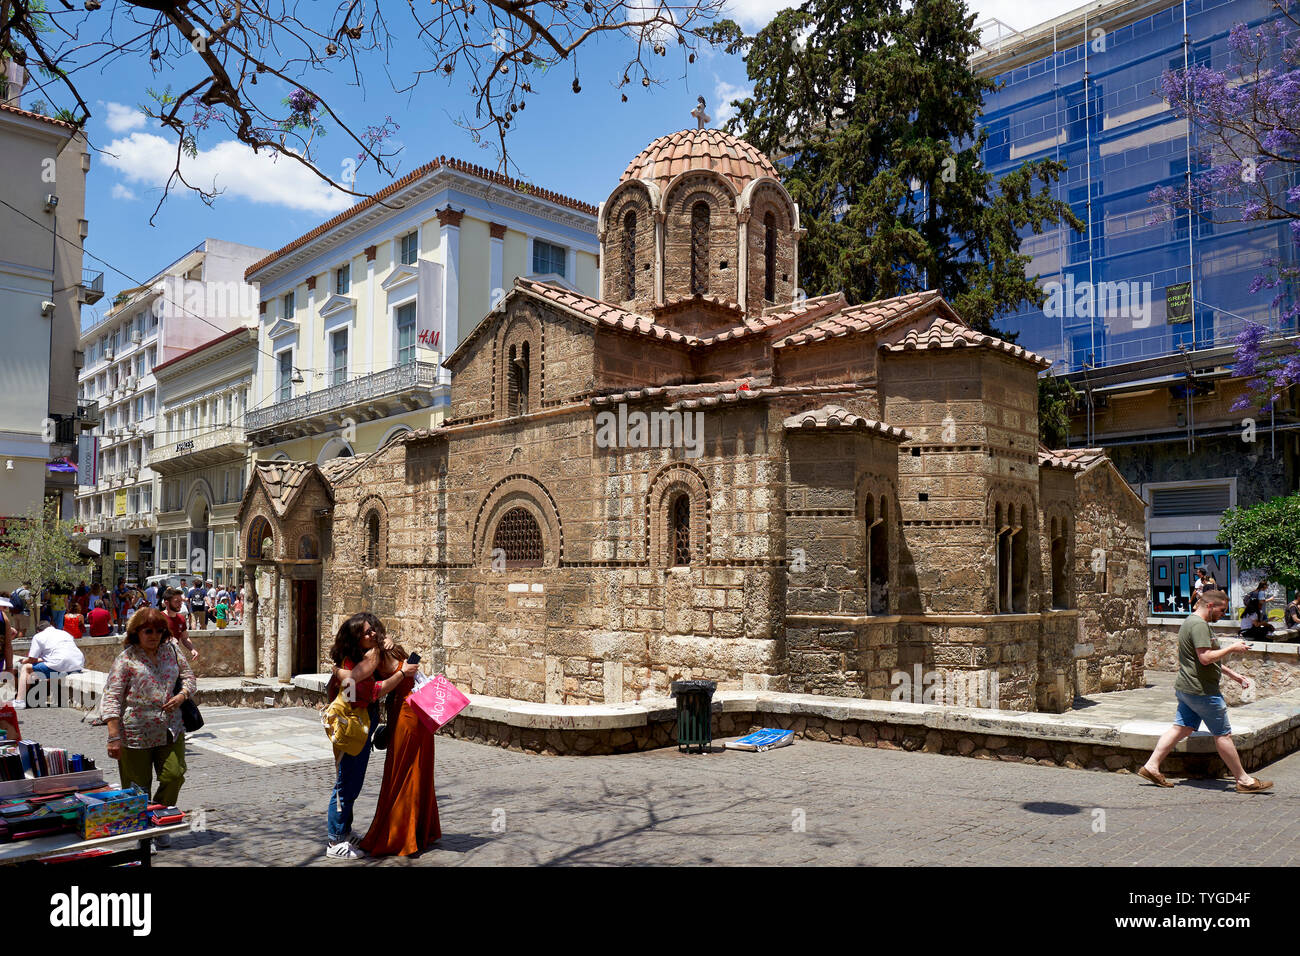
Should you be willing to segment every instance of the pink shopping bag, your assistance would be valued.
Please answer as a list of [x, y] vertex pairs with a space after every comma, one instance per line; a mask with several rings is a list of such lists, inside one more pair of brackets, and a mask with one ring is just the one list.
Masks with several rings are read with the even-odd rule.
[[435, 733], [444, 726], [469, 704], [469, 699], [444, 677], [440, 674], [424, 683], [407, 696], [406, 705], [413, 707], [422, 723], [430, 732]]

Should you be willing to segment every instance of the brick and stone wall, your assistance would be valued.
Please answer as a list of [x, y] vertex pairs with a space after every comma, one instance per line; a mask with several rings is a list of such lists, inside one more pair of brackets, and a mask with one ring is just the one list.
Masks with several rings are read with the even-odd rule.
[[[1233, 670], [1255, 681], [1254, 695], [1257, 700], [1300, 689], [1300, 642], [1300, 630], [1274, 632], [1272, 641], [1250, 641], [1252, 650], [1232, 656], [1223, 661]], [[1147, 618], [1145, 622], [1146, 640], [1145, 667], [1152, 670], [1176, 672], [1178, 668], [1178, 633], [1184, 618]], [[1236, 621], [1225, 621], [1210, 626], [1219, 647], [1229, 646], [1240, 639], [1240, 631]], [[1221, 680], [1220, 691], [1232, 707], [1242, 703], [1243, 687], [1225, 677]]]

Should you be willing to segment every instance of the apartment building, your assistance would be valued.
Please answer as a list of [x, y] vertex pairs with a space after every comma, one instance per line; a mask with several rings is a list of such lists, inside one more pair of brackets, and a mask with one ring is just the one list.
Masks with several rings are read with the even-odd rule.
[[150, 465], [158, 425], [159, 401], [155, 368], [217, 337], [249, 324], [256, 313], [257, 293], [241, 277], [248, 265], [265, 255], [265, 249], [209, 238], [194, 247], [142, 285], [119, 292], [105, 318], [84, 331], [81, 340], [86, 363], [79, 380], [83, 399], [98, 402], [101, 420], [85, 457], [94, 463], [81, 469], [77, 511], [91, 551], [100, 555], [102, 580], [110, 585], [120, 579], [141, 580], [157, 570], [157, 534], [158, 474]]
[[261, 288], [257, 371], [245, 423], [255, 458], [318, 461], [370, 452], [396, 433], [437, 424], [448, 401], [450, 374], [439, 365], [502, 299], [517, 277], [540, 277], [590, 295], [599, 294], [599, 258], [595, 206], [452, 159], [440, 157], [255, 263], [244, 277]]
[[85, 178], [91, 162], [84, 135], [73, 125], [22, 109], [23, 68], [10, 63], [0, 105], [0, 275], [0, 376], [5, 398], [0, 404], [0, 538], [5, 521], [39, 510], [45, 501], [56, 501], [60, 517], [72, 517], [76, 477], [64, 459], [75, 459], [80, 426], [94, 421], [94, 406], [78, 404], [77, 371], [81, 358], [78, 348], [81, 305], [96, 302], [103, 293], [103, 273], [83, 270], [82, 242], [89, 230], [84, 216]]
[[242, 584], [242, 567], [238, 561], [237, 511], [246, 485], [248, 447], [242, 424], [255, 370], [258, 333], [255, 326], [238, 328], [154, 367], [159, 407], [152, 449], [147, 458], [148, 467], [158, 475], [156, 572], [200, 575], [222, 584]]

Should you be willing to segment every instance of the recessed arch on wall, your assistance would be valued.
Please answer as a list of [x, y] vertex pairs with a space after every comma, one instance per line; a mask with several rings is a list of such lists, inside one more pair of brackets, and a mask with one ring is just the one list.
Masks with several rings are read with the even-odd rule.
[[652, 480], [645, 501], [646, 540], [645, 544], [647, 561], [652, 567], [667, 568], [709, 563], [711, 554], [711, 495], [705, 476], [692, 465], [682, 462], [674, 462], [661, 469]]
[[267, 517], [261, 514], [255, 514], [249, 521], [246, 527], [244, 536], [245, 546], [245, 560], [254, 563], [275, 560], [274, 536], [271, 523]]
[[369, 569], [385, 567], [387, 563], [387, 549], [389, 525], [386, 504], [380, 495], [369, 495], [360, 502], [354, 531], [358, 545], [356, 553], [360, 555], [362, 567]]
[[897, 502], [894, 484], [882, 475], [864, 474], [858, 480], [855, 493], [855, 508], [858, 532], [856, 551], [866, 597], [867, 612], [871, 614], [890, 614], [894, 604], [892, 596], [896, 591], [896, 573], [892, 550], [892, 540], [898, 535]]
[[351, 444], [339, 436], [332, 436], [324, 445], [316, 460], [316, 464], [320, 465], [335, 458], [344, 457], [355, 457], [355, 452]]
[[[476, 515], [474, 526], [473, 551], [478, 565], [492, 566], [494, 545], [503, 543], [497, 540], [497, 532], [505, 518], [517, 509], [522, 509], [536, 526], [536, 531], [540, 538], [541, 559], [515, 559], [513, 563], [507, 558], [508, 566], [529, 566], [556, 567], [562, 563], [564, 556], [563, 525], [553, 496], [541, 482], [529, 475], [517, 474], [502, 479], [485, 495]], [[515, 536], [531, 534], [519, 514], [512, 517], [507, 529]]]
[[409, 425], [403, 424], [399, 424], [390, 428], [382, 437], [377, 447], [382, 447], [397, 436], [413, 432], [413, 430]]
[[497, 414], [504, 416], [518, 415], [540, 408], [544, 397], [545, 356], [545, 327], [532, 312], [530, 306], [516, 309], [508, 321], [503, 323], [497, 336], [494, 360], [494, 387]]

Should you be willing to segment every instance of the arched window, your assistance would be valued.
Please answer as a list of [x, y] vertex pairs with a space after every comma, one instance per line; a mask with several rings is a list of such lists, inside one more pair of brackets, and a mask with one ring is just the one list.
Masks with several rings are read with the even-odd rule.
[[764, 300], [772, 303], [775, 298], [776, 242], [776, 226], [774, 213], [769, 210], [764, 217]]
[[885, 496], [873, 500], [869, 495], [866, 502], [864, 522], [866, 548], [865, 566], [868, 589], [868, 606], [870, 614], [884, 614], [889, 612], [889, 556], [887, 530], [887, 506]]
[[530, 352], [529, 343], [525, 341], [521, 346], [511, 345], [509, 354], [508, 375], [508, 414], [512, 416], [528, 414], [529, 376]]
[[623, 265], [625, 276], [625, 299], [634, 299], [636, 295], [636, 266], [635, 247], [637, 218], [635, 210], [629, 210], [624, 217], [622, 241], [623, 245]]
[[1002, 504], [997, 504], [995, 511], [995, 533], [996, 595], [995, 608], [998, 613], [1009, 613], [1011, 606], [1011, 512], [1009, 507], [1004, 511]]
[[507, 567], [540, 567], [543, 562], [544, 549], [540, 530], [532, 514], [526, 508], [516, 507], [506, 513], [499, 522], [494, 533], [492, 548], [493, 556], [502, 555]]
[[377, 511], [371, 511], [367, 518], [366, 530], [365, 566], [369, 568], [378, 568], [380, 561], [380, 520]]
[[273, 540], [269, 523], [264, 517], [259, 516], [253, 522], [248, 537], [248, 557], [252, 560], [271, 560], [273, 556]]
[[708, 203], [701, 201], [692, 206], [691, 219], [691, 292], [695, 295], [708, 294], [710, 209]]
[[1022, 505], [1017, 511], [1017, 522], [1012, 534], [1012, 563], [1011, 567], [1013, 580], [1011, 609], [1016, 613], [1028, 613], [1029, 579], [1028, 544], [1029, 518], [1026, 508]]
[[674, 498], [669, 513], [670, 526], [669, 545], [669, 560], [671, 566], [689, 566], [691, 562], [691, 542], [690, 538], [691, 506], [689, 494], [681, 493]]
[[1052, 578], [1052, 608], [1066, 609], [1070, 606], [1067, 575], [1067, 554], [1068, 526], [1064, 520], [1053, 518], [1051, 522], [1051, 536], [1050, 547]]

